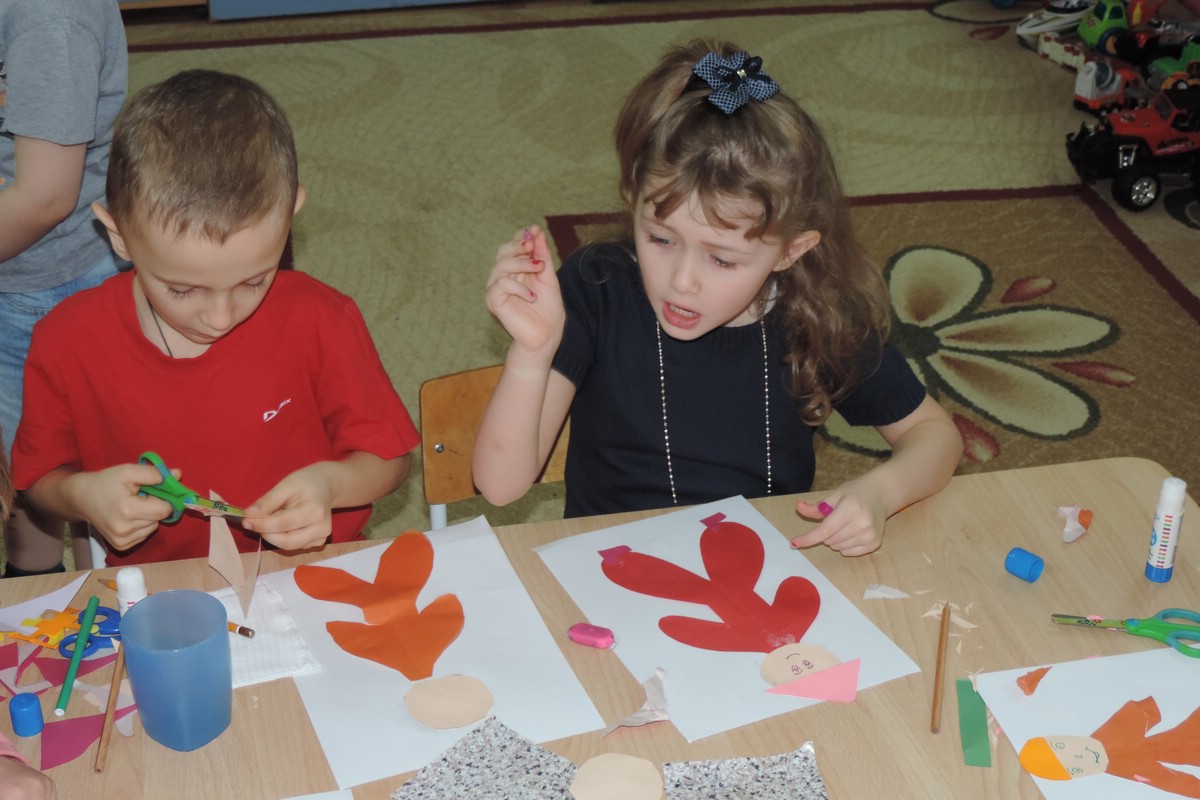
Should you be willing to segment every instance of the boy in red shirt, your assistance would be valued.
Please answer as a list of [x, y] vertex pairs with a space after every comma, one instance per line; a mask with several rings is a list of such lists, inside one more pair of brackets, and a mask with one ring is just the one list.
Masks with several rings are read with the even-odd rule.
[[147, 88], [132, 98], [116, 123], [104, 205], [93, 205], [118, 254], [134, 263], [134, 269], [64, 301], [36, 327], [26, 368], [25, 411], [13, 449], [14, 482], [30, 501], [51, 515], [89, 522], [107, 542], [109, 566], [206, 555], [208, 520], [193, 511], [169, 525], [170, 504], [138, 493], [140, 486], [161, 481], [155, 467], [136, 463], [141, 452], [154, 449], [191, 489], [249, 508], [234, 533], [240, 550], [258, 547], [257, 537], [288, 551], [361, 537], [372, 502], [397, 488], [408, 475], [418, 433], [383, 367], [358, 309], [350, 298], [302, 273], [277, 270], [296, 213], [304, 204], [291, 129], [281, 108], [262, 88], [242, 77], [194, 69]]

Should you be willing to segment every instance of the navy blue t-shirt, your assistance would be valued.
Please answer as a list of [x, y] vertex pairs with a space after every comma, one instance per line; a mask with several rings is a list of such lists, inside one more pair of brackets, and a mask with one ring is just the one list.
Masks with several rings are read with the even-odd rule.
[[[565, 477], [567, 517], [667, 507], [672, 504], [663, 429], [662, 382], [666, 387], [666, 407], [674, 481], [679, 505], [697, 504], [736, 495], [755, 497], [767, 495], [767, 395], [768, 389], [772, 495], [810, 490], [815, 470], [812, 427], [804, 423], [797, 400], [790, 394], [790, 373], [783, 361], [784, 342], [776, 312], [765, 315], [770, 387], [765, 386], [761, 324], [719, 328], [693, 341], [680, 341], [662, 333], [664, 381], [660, 381], [655, 317], [631, 252], [615, 245], [597, 245], [575, 252], [558, 271], [567, 318], [563, 339], [552, 365], [575, 385]], [[926, 392], [899, 351], [887, 344], [878, 368], [835, 407], [851, 424], [878, 426], [902, 420], [920, 404]]]

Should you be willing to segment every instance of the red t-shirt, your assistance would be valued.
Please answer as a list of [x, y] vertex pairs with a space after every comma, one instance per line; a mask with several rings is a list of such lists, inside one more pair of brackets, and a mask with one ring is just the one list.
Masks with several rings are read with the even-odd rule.
[[[159, 351], [142, 333], [135, 313], [132, 272], [119, 274], [94, 289], [80, 292], [63, 301], [36, 326], [26, 368], [24, 409], [13, 450], [13, 483], [23, 490], [53, 469], [68, 465], [88, 472], [135, 461], [143, 451], [154, 450], [169, 467], [182, 469], [182, 483], [207, 497], [214, 490], [230, 504], [245, 506], [254, 502], [286, 475], [306, 465], [364, 450], [387, 460], [409, 453], [420, 442], [416, 428], [384, 369], [354, 300], [302, 273], [281, 270], [257, 312], [195, 359], [174, 359]], [[177, 523], [165, 524], [139, 546], [109, 556], [111, 566], [208, 555], [208, 519], [187, 511]], [[334, 511], [332, 541], [358, 539], [371, 511], [369, 506]], [[257, 537], [246, 535], [233, 523], [234, 537], [242, 551], [258, 547]]]

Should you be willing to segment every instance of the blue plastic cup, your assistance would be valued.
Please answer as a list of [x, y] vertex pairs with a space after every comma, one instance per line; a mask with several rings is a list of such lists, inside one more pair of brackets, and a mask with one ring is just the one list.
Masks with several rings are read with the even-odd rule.
[[174, 590], [150, 595], [129, 608], [121, 619], [120, 628], [129, 679], [144, 730], [155, 741], [177, 751], [192, 751], [212, 741], [229, 726], [232, 706], [232, 670], [226, 610], [220, 601], [208, 594], [192, 590]]
[[1014, 547], [1006, 556], [1005, 567], [1007, 572], [1030, 583], [1036, 582], [1042, 573], [1044, 566], [1043, 560], [1037, 555], [1018, 547]]

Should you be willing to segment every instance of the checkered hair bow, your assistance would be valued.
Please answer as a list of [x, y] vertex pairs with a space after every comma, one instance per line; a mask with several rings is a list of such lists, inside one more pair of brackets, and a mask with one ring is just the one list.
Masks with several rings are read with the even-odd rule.
[[759, 56], [751, 57], [744, 51], [738, 51], [728, 58], [723, 58], [713, 52], [708, 53], [693, 67], [693, 73], [704, 80], [712, 89], [708, 99], [728, 116], [752, 98], [761, 102], [767, 100], [779, 91], [779, 85], [765, 73], [761, 71], [762, 60]]

